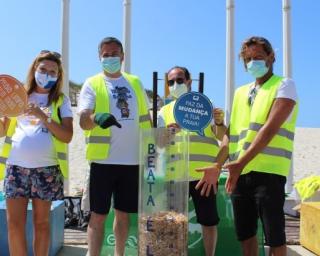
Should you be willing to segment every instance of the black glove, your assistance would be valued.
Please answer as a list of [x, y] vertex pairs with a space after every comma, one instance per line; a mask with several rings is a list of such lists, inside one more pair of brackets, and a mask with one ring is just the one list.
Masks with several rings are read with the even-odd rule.
[[122, 127], [115, 118], [112, 114], [108, 113], [96, 113], [94, 118], [94, 122], [98, 125], [103, 129], [105, 129], [113, 125], [118, 126], [116, 127], [121, 128]]

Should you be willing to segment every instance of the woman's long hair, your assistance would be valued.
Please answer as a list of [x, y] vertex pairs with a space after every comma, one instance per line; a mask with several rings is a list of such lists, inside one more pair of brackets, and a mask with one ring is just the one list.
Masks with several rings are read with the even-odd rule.
[[50, 106], [53, 102], [57, 102], [57, 101], [62, 93], [63, 81], [64, 74], [61, 61], [61, 57], [58, 53], [47, 51], [45, 52], [41, 52], [35, 59], [31, 65], [28, 72], [27, 79], [25, 86], [28, 95], [29, 95], [35, 91], [37, 86], [35, 79], [35, 72], [40, 63], [44, 60], [48, 60], [53, 61], [58, 64], [58, 78], [56, 84], [50, 89], [48, 97], [48, 106]]

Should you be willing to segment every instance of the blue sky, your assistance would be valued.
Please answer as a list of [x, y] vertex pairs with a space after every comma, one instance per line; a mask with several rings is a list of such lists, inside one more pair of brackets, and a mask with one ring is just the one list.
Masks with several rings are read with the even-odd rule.
[[[226, 22], [225, 0], [200, 0], [196, 1], [174, 0], [132, 0], [132, 43], [131, 72], [138, 75], [146, 88], [152, 88], [152, 71], [158, 71], [161, 78], [171, 66], [180, 65], [188, 67], [194, 79], [198, 77], [199, 72], [205, 72], [205, 93], [217, 106], [224, 107]], [[0, 0], [0, 22], [1, 26], [0, 53], [0, 73], [7, 73], [24, 82], [29, 65], [41, 49], [61, 51], [61, 0], [30, 0], [26, 1], [16, 0]], [[300, 108], [297, 127], [320, 127], [320, 115], [316, 112], [320, 105], [320, 96], [319, 83], [316, 78], [320, 68], [320, 35], [318, 27], [320, 23], [320, 0], [291, 0], [292, 8], [292, 44], [293, 78], [296, 82], [300, 103]], [[104, 36], [114, 36], [122, 39], [122, 22], [123, 0], [70, 0], [70, 79], [80, 84], [88, 77], [101, 71], [97, 53], [97, 45]], [[276, 51], [275, 73], [282, 75], [282, 0], [235, 0], [235, 49], [237, 57], [242, 40], [253, 35], [263, 36], [269, 39]], [[245, 72], [241, 61], [236, 58], [235, 81], [237, 86], [252, 81], [251, 77]], [[163, 85], [160, 81], [159, 91], [163, 92]]]

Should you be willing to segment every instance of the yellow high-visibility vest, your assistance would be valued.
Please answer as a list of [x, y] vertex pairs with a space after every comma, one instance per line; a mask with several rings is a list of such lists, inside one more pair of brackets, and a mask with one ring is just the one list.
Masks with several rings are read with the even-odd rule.
[[[91, 161], [94, 160], [102, 160], [107, 158], [109, 154], [110, 145], [111, 139], [111, 128], [103, 129], [97, 126], [91, 130], [85, 131], [86, 141], [86, 158]], [[126, 74], [128, 73], [122, 73], [122, 74], [132, 87], [134, 91], [137, 98], [138, 111], [139, 115], [139, 128], [151, 128], [151, 122], [147, 103], [144, 95], [145, 95], [139, 79], [137, 76]], [[108, 94], [104, 79], [104, 75], [101, 73], [87, 79], [95, 92], [96, 98], [96, 103], [94, 113], [102, 112], [103, 113], [110, 113], [110, 107], [109, 94]], [[137, 149], [138, 151], [138, 144]]]
[[[248, 148], [256, 136], [257, 132], [262, 128], [266, 121], [270, 110], [275, 99], [278, 89], [284, 77], [273, 75], [259, 90], [251, 107], [249, 106], [248, 99], [249, 90], [252, 83], [243, 86], [237, 89], [235, 93], [232, 109], [230, 123], [229, 159], [232, 161], [241, 157]], [[276, 174], [284, 176], [288, 175], [290, 169], [293, 147], [295, 127], [296, 123], [298, 108], [297, 103], [292, 112], [290, 120], [287, 120], [283, 123], [278, 132], [264, 149], [252, 160], [246, 165], [242, 172], [244, 174], [253, 171]]]
[[[201, 179], [204, 173], [200, 172], [196, 172], [194, 169], [204, 167], [210, 165], [215, 162], [217, 155], [219, 151], [219, 145], [216, 137], [211, 128], [210, 123], [204, 130], [205, 136], [201, 136], [194, 132], [189, 132], [189, 177], [195, 179]], [[164, 120], [166, 126], [171, 123], [176, 123], [173, 112], [175, 101], [173, 101], [166, 105], [162, 108]], [[173, 151], [175, 147], [183, 146], [178, 144], [171, 148]], [[177, 134], [175, 139], [179, 141], [179, 134]]]
[[[5, 175], [6, 162], [9, 157], [12, 146], [12, 137], [15, 132], [17, 122], [17, 118], [11, 118], [10, 123], [8, 128], [3, 146], [2, 152], [0, 156], [0, 179], [3, 179]], [[55, 136], [52, 136], [54, 146], [57, 156], [58, 163], [60, 167], [62, 173], [65, 178], [69, 177], [68, 176], [68, 169], [67, 144], [56, 139]], [[61, 95], [57, 102], [52, 102], [52, 120], [60, 124], [61, 122], [58, 112], [58, 108], [63, 104], [64, 95]]]

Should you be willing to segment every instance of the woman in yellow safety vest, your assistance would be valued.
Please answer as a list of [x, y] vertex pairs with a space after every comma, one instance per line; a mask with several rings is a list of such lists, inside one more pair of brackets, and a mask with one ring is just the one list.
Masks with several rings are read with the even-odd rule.
[[10, 255], [27, 255], [27, 246], [25, 230], [28, 200], [32, 199], [34, 232], [33, 241], [35, 255], [48, 255], [50, 240], [50, 210], [52, 201], [63, 199], [63, 177], [68, 177], [67, 160], [67, 144], [71, 141], [73, 133], [71, 101], [62, 93], [63, 79], [63, 72], [60, 53], [45, 50], [40, 52], [33, 62], [29, 70], [25, 86], [28, 97], [28, 104], [23, 115], [13, 118], [3, 117], [0, 121], [0, 136], [6, 136], [0, 159], [0, 178], [4, 178], [4, 188], [7, 206], [8, 238]]

